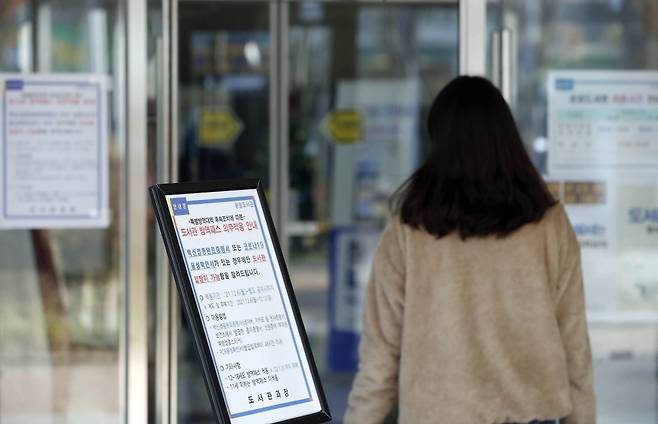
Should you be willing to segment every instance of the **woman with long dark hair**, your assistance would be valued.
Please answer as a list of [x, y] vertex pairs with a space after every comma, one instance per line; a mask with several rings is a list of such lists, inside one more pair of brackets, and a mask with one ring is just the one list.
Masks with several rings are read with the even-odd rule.
[[360, 367], [349, 398], [345, 424], [380, 423], [397, 401], [400, 423], [498, 424], [503, 423], [557, 422], [569, 424], [595, 424], [595, 402], [592, 387], [592, 361], [586, 322], [579, 245], [562, 206], [555, 201], [528, 157], [510, 110], [499, 91], [484, 78], [462, 76], [453, 80], [436, 96], [426, 123], [431, 142], [425, 162], [398, 191], [394, 199], [395, 213], [383, 233], [376, 253], [365, 302], [364, 325], [360, 350]]

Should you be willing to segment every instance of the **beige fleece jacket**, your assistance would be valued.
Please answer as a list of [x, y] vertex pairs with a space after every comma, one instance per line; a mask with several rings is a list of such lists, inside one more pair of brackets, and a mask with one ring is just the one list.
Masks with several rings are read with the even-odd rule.
[[344, 424], [380, 423], [397, 400], [400, 423], [489, 424], [563, 418], [566, 424], [595, 424], [595, 401], [592, 386], [592, 361], [586, 322], [579, 245], [562, 206], [557, 205], [548, 210], [540, 222], [526, 225], [507, 237], [470, 238], [463, 241], [454, 233], [439, 239], [423, 231], [416, 230], [394, 219], [385, 228], [377, 249], [364, 307], [364, 325], [360, 350], [360, 367], [349, 398]]

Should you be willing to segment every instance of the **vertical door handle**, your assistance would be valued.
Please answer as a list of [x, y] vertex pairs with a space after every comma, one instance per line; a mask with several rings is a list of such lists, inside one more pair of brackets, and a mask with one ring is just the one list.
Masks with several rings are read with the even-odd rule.
[[492, 33], [492, 70], [491, 74], [493, 83], [499, 88], [503, 96], [512, 109], [514, 107], [514, 99], [513, 86], [515, 75], [514, 56], [514, 43], [512, 30], [508, 28], [503, 28]]

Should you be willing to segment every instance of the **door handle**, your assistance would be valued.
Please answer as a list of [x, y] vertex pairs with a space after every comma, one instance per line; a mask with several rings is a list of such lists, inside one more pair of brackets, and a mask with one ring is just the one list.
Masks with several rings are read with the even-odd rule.
[[492, 44], [491, 48], [492, 54], [492, 81], [500, 90], [503, 96], [513, 110], [515, 106], [515, 96], [513, 83], [515, 79], [515, 63], [513, 54], [514, 50], [514, 42], [512, 29], [507, 28], [503, 28], [492, 33]]

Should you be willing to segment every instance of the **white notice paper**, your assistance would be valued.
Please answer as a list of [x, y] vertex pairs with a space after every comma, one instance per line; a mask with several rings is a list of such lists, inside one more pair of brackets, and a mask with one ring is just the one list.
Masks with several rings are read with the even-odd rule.
[[605, 170], [655, 172], [658, 168], [658, 71], [550, 71], [548, 79], [548, 167], [551, 175], [567, 171]]
[[232, 424], [270, 423], [319, 412], [321, 407], [281, 272], [256, 189], [228, 191], [167, 196], [167, 201], [194, 294], [199, 315], [202, 319], [205, 332]]
[[0, 135], [2, 139], [2, 159], [0, 163], [0, 180], [2, 191], [0, 202], [0, 228], [63, 228], [104, 227], [108, 225], [108, 174], [107, 109], [105, 77], [90, 75], [36, 75], [0, 74], [2, 97], [0, 104]]
[[658, 318], [658, 173], [658, 72], [622, 70], [555, 70], [548, 73], [548, 177], [562, 188], [562, 199], [581, 246], [588, 316], [591, 321], [617, 322], [656, 322]]

